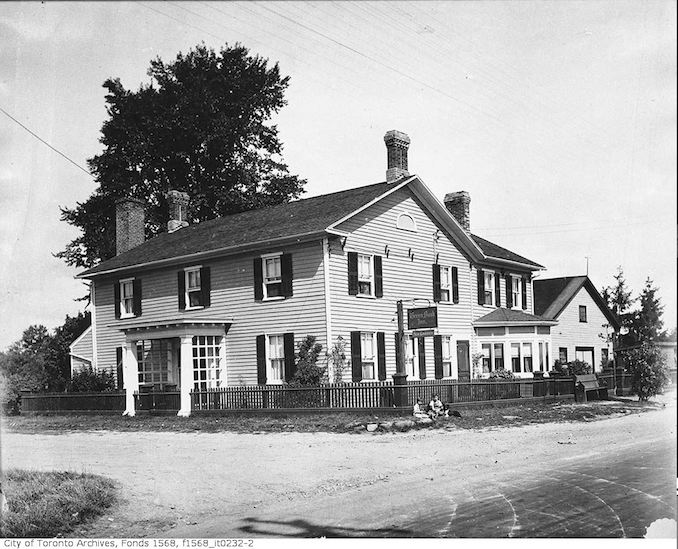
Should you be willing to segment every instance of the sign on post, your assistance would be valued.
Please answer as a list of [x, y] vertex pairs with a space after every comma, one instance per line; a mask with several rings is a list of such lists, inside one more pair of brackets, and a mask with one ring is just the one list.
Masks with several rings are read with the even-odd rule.
[[437, 328], [438, 324], [437, 313], [437, 307], [427, 307], [423, 308], [414, 308], [408, 310], [408, 330], [415, 330], [425, 328]]

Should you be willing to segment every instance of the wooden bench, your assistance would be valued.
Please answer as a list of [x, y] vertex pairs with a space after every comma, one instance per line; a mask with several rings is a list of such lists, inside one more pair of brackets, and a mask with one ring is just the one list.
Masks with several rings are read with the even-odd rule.
[[608, 389], [604, 380], [599, 380], [595, 374], [575, 375], [575, 397], [577, 402], [585, 402], [591, 399], [595, 400], [602, 399], [608, 399]]

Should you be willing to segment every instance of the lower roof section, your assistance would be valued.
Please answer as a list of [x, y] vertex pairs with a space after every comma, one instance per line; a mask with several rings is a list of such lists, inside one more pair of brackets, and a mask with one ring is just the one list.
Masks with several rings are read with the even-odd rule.
[[498, 308], [472, 322], [474, 327], [514, 326], [518, 325], [531, 326], [529, 325], [550, 326], [556, 325], [557, 321], [553, 320], [549, 320], [539, 316], [530, 314], [523, 311], [504, 308]]

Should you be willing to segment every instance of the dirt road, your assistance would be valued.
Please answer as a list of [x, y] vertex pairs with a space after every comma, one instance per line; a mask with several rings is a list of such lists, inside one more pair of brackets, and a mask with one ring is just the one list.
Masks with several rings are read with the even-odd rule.
[[[419, 431], [391, 434], [282, 433], [278, 434], [83, 432], [53, 435], [2, 434], [2, 466], [91, 472], [115, 478], [122, 484], [123, 503], [86, 530], [75, 534], [91, 537], [221, 537], [337, 535], [429, 535], [465, 536], [471, 526], [459, 518], [475, 515], [470, 501], [499, 501], [511, 482], [524, 493], [534, 488], [528, 481], [550, 478], [552, 493], [572, 480], [562, 475], [583, 465], [609, 464], [626, 457], [646, 455], [654, 447], [654, 460], [645, 467], [658, 472], [658, 485], [675, 478], [676, 413], [674, 392], [664, 410], [575, 424], [546, 424], [473, 431]], [[675, 518], [675, 496], [651, 493], [638, 484], [624, 488], [624, 500], [653, 509], [643, 520], [666, 517]], [[538, 535], [521, 526], [516, 509], [484, 536]], [[591, 499], [593, 507], [605, 509], [599, 520], [614, 523], [622, 514], [596, 495], [577, 498], [572, 487], [571, 500]], [[579, 535], [643, 535], [637, 528], [629, 533], [615, 526], [611, 531], [581, 530]], [[576, 473], [592, 476], [591, 484], [600, 483], [594, 469]], [[538, 513], [555, 515], [545, 505], [537, 506]], [[416, 531], [423, 519], [428, 519], [427, 532]], [[527, 500], [544, 496], [537, 489]], [[578, 517], [586, 527], [587, 514]]]

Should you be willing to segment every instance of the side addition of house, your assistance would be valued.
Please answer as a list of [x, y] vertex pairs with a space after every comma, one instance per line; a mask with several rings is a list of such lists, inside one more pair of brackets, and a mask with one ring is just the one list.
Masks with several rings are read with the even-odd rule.
[[552, 333], [553, 344], [557, 359], [564, 363], [574, 360], [580, 360], [592, 366], [594, 372], [600, 372], [603, 365], [612, 359], [612, 334], [620, 329], [619, 322], [591, 281], [587, 276], [577, 276], [534, 280], [535, 302], [535, 311], [541, 316], [559, 323]]

